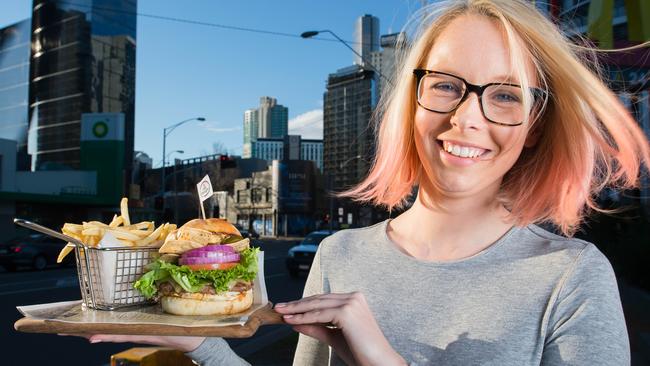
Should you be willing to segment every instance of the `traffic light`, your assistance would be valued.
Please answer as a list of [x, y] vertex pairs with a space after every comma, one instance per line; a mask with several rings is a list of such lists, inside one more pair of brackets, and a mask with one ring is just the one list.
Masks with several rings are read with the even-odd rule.
[[236, 163], [234, 159], [232, 157], [225, 155], [221, 155], [220, 158], [220, 167], [221, 169], [234, 168], [236, 167]]

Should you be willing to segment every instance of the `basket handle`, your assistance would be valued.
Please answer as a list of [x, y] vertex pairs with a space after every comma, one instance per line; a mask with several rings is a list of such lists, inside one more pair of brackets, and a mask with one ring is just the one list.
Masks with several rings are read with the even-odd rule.
[[14, 223], [21, 226], [28, 228], [32, 230], [40, 232], [49, 236], [57, 238], [67, 242], [70, 242], [78, 246], [82, 247], [86, 247], [82, 242], [75, 238], [58, 232], [43, 226], [24, 219], [14, 218]]

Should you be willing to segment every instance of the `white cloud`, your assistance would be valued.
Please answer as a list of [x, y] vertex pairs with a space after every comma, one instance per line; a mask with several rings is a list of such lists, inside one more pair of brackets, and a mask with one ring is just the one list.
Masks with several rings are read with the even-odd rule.
[[242, 129], [241, 126], [237, 127], [219, 127], [219, 123], [217, 122], [211, 122], [207, 121], [205, 122], [199, 122], [198, 125], [204, 129], [211, 132], [218, 133], [228, 132], [239, 131]]
[[303, 139], [323, 139], [323, 109], [316, 109], [301, 114], [288, 121], [288, 125], [289, 133], [293, 135], [301, 135]]

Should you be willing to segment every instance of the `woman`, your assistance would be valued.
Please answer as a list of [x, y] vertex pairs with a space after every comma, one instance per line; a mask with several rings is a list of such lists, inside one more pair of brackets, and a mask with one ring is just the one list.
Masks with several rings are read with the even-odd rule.
[[[305, 298], [275, 307], [300, 334], [294, 365], [330, 364], [393, 365], [403, 364], [484, 365], [628, 364], [630, 359], [628, 339], [614, 273], [607, 259], [590, 243], [555, 235], [534, 224], [552, 223], [567, 236], [573, 234], [588, 208], [597, 209], [593, 197], [603, 186], [634, 187], [641, 163], [650, 163], [648, 141], [616, 97], [579, 60], [576, 49], [533, 6], [522, 0], [470, 0], [434, 4], [421, 24], [426, 24], [407, 54], [383, 110], [375, 161], [367, 180], [343, 195], [395, 209], [401, 207], [416, 184], [417, 196], [412, 206], [398, 217], [367, 228], [339, 232], [321, 243], [305, 288]], [[93, 336], [90, 341], [133, 340], [178, 347], [202, 364], [244, 364], [220, 339]]]

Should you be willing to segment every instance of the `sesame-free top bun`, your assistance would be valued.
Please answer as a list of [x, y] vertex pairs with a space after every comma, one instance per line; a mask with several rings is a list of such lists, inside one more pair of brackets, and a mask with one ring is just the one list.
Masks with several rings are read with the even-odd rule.
[[240, 236], [242, 236], [235, 226], [231, 224], [227, 221], [223, 219], [210, 218], [205, 220], [201, 219], [195, 219], [189, 221], [180, 228], [186, 227], [199, 229], [209, 231], [215, 233], [221, 233]]
[[205, 220], [199, 219], [195, 219], [188, 222], [176, 230], [172, 231], [167, 237], [163, 245], [159, 248], [159, 252], [165, 254], [182, 254], [189, 250], [194, 249], [213, 244], [220, 244], [232, 235], [241, 236], [240, 232], [231, 224], [225, 220], [211, 218]]
[[250, 308], [253, 302], [253, 297], [252, 288], [243, 292], [234, 292], [217, 295], [188, 293], [184, 293], [176, 296], [164, 296], [160, 299], [162, 308], [165, 312], [176, 315], [228, 315], [242, 312]]

